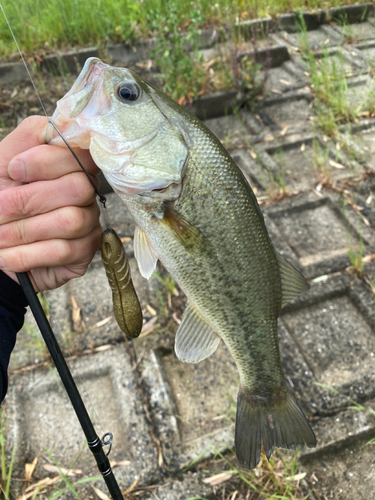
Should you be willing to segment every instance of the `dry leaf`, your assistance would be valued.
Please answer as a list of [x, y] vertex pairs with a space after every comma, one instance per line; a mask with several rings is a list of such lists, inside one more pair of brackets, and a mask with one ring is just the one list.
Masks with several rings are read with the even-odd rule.
[[280, 94], [281, 96], [282, 92], [277, 89], [270, 89], [273, 93]]
[[77, 303], [73, 295], [71, 295], [72, 310], [72, 314], [73, 330], [77, 332], [82, 332], [84, 329], [84, 323], [81, 317], [81, 309], [79, 308]]
[[25, 466], [25, 479], [26, 481], [30, 481], [33, 474], [38, 461], [38, 457], [35, 457], [32, 463], [26, 463]]
[[97, 496], [102, 500], [111, 500], [110, 497], [97, 488], [93, 486], [92, 487]]
[[113, 317], [114, 316], [110, 316], [98, 322], [93, 326], [95, 327], [99, 327], [103, 326], [109, 322]]
[[289, 480], [299, 481], [305, 477], [306, 476], [306, 472], [302, 472], [304, 473], [295, 474], [297, 475], [287, 477], [286, 479]]
[[175, 311], [174, 313], [173, 311], [172, 317], [177, 324], [180, 325], [181, 323], [181, 319], [178, 318]]
[[153, 308], [148, 304], [147, 303], [146, 308], [152, 316], [156, 316], [157, 314], [156, 310]]
[[132, 484], [129, 488], [122, 492], [123, 496], [124, 496], [131, 492], [137, 485], [140, 479], [139, 476]]
[[212, 486], [215, 486], [220, 484], [232, 478], [233, 474], [227, 472], [223, 472], [202, 480], [203, 483], [208, 484]]
[[96, 352], [102, 352], [110, 349], [114, 346], [108, 344], [106, 345], [99, 346], [93, 350]]
[[54, 465], [50, 464], [45, 464], [44, 463], [43, 468], [49, 472], [60, 474], [63, 474], [67, 476], [72, 476], [79, 475], [83, 473], [82, 470], [78, 469], [67, 469], [62, 467], [58, 467]]
[[287, 86], [291, 85], [291, 82], [288, 81], [283, 79], [279, 79], [279, 81], [285, 85], [289, 85]]
[[125, 460], [117, 461], [110, 461], [110, 464], [112, 468], [116, 467], [117, 466], [127, 466], [131, 464], [131, 461], [124, 459]]
[[154, 328], [154, 325], [159, 317], [156, 316], [152, 318], [147, 322], [143, 325], [140, 336], [144, 336], [149, 334], [153, 332]]
[[122, 243], [127, 243], [133, 240], [132, 239], [131, 237], [121, 237], [120, 239]]
[[300, 150], [303, 152], [305, 151], [306, 147], [305, 143], [302, 143]]
[[256, 153], [252, 150], [250, 149], [248, 149], [248, 151], [250, 155], [253, 159], [256, 159], [257, 157]]
[[264, 139], [265, 142], [269, 142], [274, 140], [274, 136], [268, 136], [265, 138]]
[[288, 126], [286, 126], [281, 130], [280, 135], [282, 136], [286, 135], [288, 130]]
[[369, 205], [371, 203], [373, 196], [371, 193], [370, 196], [366, 199], [366, 203]]
[[335, 168], [340, 169], [345, 169], [345, 166], [342, 165], [330, 159], [329, 161], [329, 165]]

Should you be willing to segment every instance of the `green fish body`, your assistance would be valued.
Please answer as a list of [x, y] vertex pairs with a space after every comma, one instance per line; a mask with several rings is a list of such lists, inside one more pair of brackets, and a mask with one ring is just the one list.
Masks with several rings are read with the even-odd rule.
[[[270, 240], [255, 195], [241, 172], [217, 138], [194, 116], [131, 71], [107, 66], [97, 59], [89, 59], [70, 92], [59, 102], [53, 118], [68, 140], [73, 140], [75, 145], [89, 148], [94, 160], [131, 213], [137, 225], [134, 241], [135, 253], [141, 273], [146, 278], [150, 277], [159, 259], [188, 297], [188, 304], [176, 336], [175, 351], [180, 360], [193, 363], [203, 360], [215, 351], [222, 338], [238, 366], [240, 381], [237, 406], [235, 443], [237, 456], [242, 466], [253, 469], [259, 461], [262, 444], [268, 459], [276, 446], [293, 449], [301, 445], [315, 446], [316, 440], [308, 422], [286, 382], [281, 367], [277, 333], [277, 319], [283, 305], [309, 287], [299, 272], [277, 254]], [[50, 128], [47, 138], [57, 145], [61, 141]]]

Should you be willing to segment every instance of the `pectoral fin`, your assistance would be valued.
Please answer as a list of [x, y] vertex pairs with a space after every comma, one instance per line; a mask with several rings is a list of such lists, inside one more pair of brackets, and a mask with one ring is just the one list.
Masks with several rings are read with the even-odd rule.
[[197, 363], [210, 356], [217, 348], [220, 342], [220, 338], [203, 319], [202, 320], [193, 307], [188, 304], [185, 310], [182, 321], [176, 333], [175, 348], [176, 355], [181, 361], [189, 363]]
[[142, 229], [136, 226], [134, 236], [134, 253], [137, 260], [139, 269], [141, 274], [144, 278], [149, 279], [154, 271], [155, 270], [158, 257], [153, 248], [147, 236]]
[[290, 301], [295, 298], [301, 293], [309, 289], [310, 286], [306, 280], [299, 271], [283, 258], [280, 254], [276, 253], [276, 256], [278, 261], [281, 279], [282, 287], [282, 308]]
[[198, 228], [193, 225], [183, 217], [178, 212], [167, 206], [164, 206], [163, 218], [159, 218], [159, 222], [170, 232], [173, 237], [177, 239], [191, 255], [195, 252], [206, 253], [211, 251], [211, 245]]

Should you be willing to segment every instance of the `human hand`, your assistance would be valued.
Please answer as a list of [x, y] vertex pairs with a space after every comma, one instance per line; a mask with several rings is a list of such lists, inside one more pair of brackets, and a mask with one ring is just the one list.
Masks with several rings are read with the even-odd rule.
[[[99, 209], [95, 199], [95, 191], [69, 150], [65, 148], [45, 144], [45, 135], [48, 119], [41, 116], [33, 116], [26, 119], [10, 134], [0, 142], [0, 269], [17, 282], [15, 272], [30, 271], [30, 276], [36, 291], [56, 288], [73, 278], [84, 275], [89, 264], [100, 245], [101, 229], [99, 222]], [[88, 151], [75, 149], [77, 156], [91, 175], [96, 175], [99, 170], [94, 163]], [[17, 160], [23, 161], [23, 169]]]

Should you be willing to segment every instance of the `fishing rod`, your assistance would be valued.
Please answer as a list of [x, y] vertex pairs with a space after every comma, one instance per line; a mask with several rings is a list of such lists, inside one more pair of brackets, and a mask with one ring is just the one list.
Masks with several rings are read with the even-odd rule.
[[[111, 433], [105, 433], [101, 440], [96, 433], [96, 432], [75, 382], [63, 355], [53, 331], [41, 305], [30, 279], [28, 272], [16, 273], [20, 285], [26, 298], [61, 379], [85, 435], [90, 450], [93, 454], [100, 472], [113, 499], [114, 500], [124, 500], [124, 498], [112, 470], [108, 457], [111, 448], [113, 437]], [[47, 113], [20, 49], [17, 41], [1, 3], [0, 7], [17, 48], [45, 115], [48, 117]], [[72, 149], [51, 119], [49, 121], [67, 146], [93, 186], [100, 202], [105, 206], [106, 198], [100, 192]], [[106, 454], [103, 447], [109, 445], [109, 450]]]

